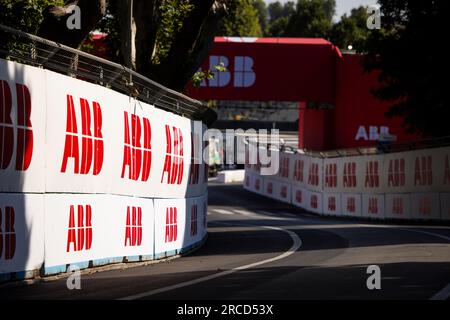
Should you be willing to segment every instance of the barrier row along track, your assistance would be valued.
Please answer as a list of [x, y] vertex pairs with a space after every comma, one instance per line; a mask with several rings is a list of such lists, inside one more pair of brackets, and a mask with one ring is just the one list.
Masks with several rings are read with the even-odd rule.
[[[326, 218], [311, 215], [292, 206], [256, 195], [244, 190], [241, 185], [222, 185], [211, 182], [209, 188], [209, 237], [205, 245], [193, 254], [158, 264], [81, 275], [81, 290], [67, 290], [66, 278], [50, 281], [39, 281], [31, 285], [11, 283], [0, 286], [0, 299], [331, 299], [448, 299], [450, 292], [450, 227], [443, 226], [397, 225]], [[366, 285], [369, 276], [366, 272], [369, 265], [378, 265], [381, 270], [381, 290], [369, 290]]]

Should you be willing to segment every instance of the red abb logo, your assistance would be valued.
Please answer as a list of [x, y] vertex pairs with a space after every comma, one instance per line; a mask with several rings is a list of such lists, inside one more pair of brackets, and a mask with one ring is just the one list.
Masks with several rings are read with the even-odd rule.
[[424, 197], [420, 199], [419, 210], [420, 214], [425, 215], [431, 215], [432, 207], [431, 203], [431, 199], [427, 197]]
[[302, 192], [301, 190], [297, 190], [296, 193], [296, 200], [298, 203], [302, 203]]
[[70, 205], [69, 219], [67, 245], [66, 252], [71, 252], [71, 244], [74, 251], [90, 250], [92, 243], [93, 232], [91, 220], [92, 218], [92, 210], [90, 205], [77, 205], [77, 214], [75, 219], [75, 205]]
[[345, 164], [344, 162], [343, 182], [344, 187], [349, 188], [354, 188], [357, 186], [356, 171], [356, 163], [354, 162], [346, 162]]
[[183, 153], [183, 137], [181, 129], [174, 127], [170, 127], [169, 125], [165, 125], [166, 143], [166, 153], [163, 171], [162, 173], [161, 182], [162, 184], [164, 182], [165, 174], [167, 178], [165, 183], [169, 184], [181, 184], [183, 177], [183, 168], [184, 164]]
[[450, 183], [450, 169], [449, 158], [448, 153], [445, 158], [445, 162], [444, 179], [444, 185], [449, 185]]
[[175, 207], [169, 207], [167, 208], [166, 209], [166, 218], [165, 237], [165, 241], [166, 243], [171, 242], [175, 242], [177, 239], [177, 208]]
[[[0, 207], [0, 260], [3, 256], [5, 260], [9, 260], [13, 259], [15, 253], [16, 245], [15, 220], [15, 212], [13, 207], [5, 207], [3, 213]], [[4, 229], [2, 229], [3, 223], [4, 218]], [[4, 256], [3, 253], [3, 248], [4, 250]]]
[[248, 188], [250, 185], [250, 177], [248, 176], [246, 177], [245, 178], [245, 184]]
[[151, 127], [150, 122], [147, 118], [143, 117], [142, 118], [134, 114], [129, 115], [125, 110], [124, 115], [124, 148], [121, 178], [124, 178], [126, 169], [128, 169], [128, 173], [127, 178], [135, 181], [140, 180], [144, 182], [149, 179], [152, 161], [151, 142]]
[[379, 169], [379, 165], [378, 161], [369, 161], [366, 163], [365, 178], [365, 187], [368, 188], [377, 188], [380, 186]]
[[393, 198], [393, 214], [399, 215], [403, 215], [404, 211], [403, 200], [402, 198]]
[[255, 179], [255, 188], [256, 190], [260, 190], [260, 179]]
[[289, 158], [282, 158], [280, 162], [280, 167], [279, 176], [282, 178], [288, 178], [289, 176]]
[[[20, 84], [16, 84], [16, 109], [13, 113], [12, 95], [10, 88], [6, 81], [0, 79], [0, 170], [8, 168], [11, 162], [14, 149], [16, 149], [15, 169], [19, 171], [26, 171], [29, 167], [32, 159], [33, 147], [33, 137], [32, 124], [30, 119], [32, 110], [30, 93], [28, 88], [24, 85]], [[12, 114], [16, 115], [16, 122], [13, 124]]]
[[371, 214], [378, 214], [378, 199], [376, 198], [370, 197], [368, 200], [368, 213]]
[[311, 163], [309, 169], [308, 184], [314, 186], [318, 186], [319, 184], [319, 173], [318, 175], [319, 169], [319, 164], [315, 163]]
[[[101, 172], [104, 154], [104, 146], [102, 132], [102, 111], [99, 103], [95, 102], [92, 103], [92, 110], [87, 99], [80, 98], [81, 120], [81, 135], [79, 132], [75, 110], [74, 101], [72, 95], [67, 95], [67, 116], [65, 144], [61, 172], [65, 174], [69, 158], [73, 158], [74, 162], [74, 166], [73, 173], [87, 175], [91, 170], [92, 165], [92, 175], [97, 175]], [[79, 147], [80, 144], [79, 139], [81, 139], [81, 151]]]
[[294, 164], [294, 180], [296, 181], [303, 182], [303, 178], [304, 161], [302, 160], [296, 160]]
[[428, 186], [432, 185], [432, 157], [430, 156], [424, 156], [420, 157], [416, 157], [415, 164], [415, 168], [414, 185], [424, 186]]
[[189, 180], [189, 184], [197, 184], [199, 183], [200, 163], [199, 159], [197, 157], [198, 143], [197, 144], [198, 138], [198, 134], [191, 133], [191, 158], [190, 169]]
[[388, 186], [391, 187], [395, 187], [404, 186], [405, 184], [405, 159], [391, 159], [390, 161], [389, 159], [388, 176]]
[[127, 209], [126, 225], [125, 230], [125, 246], [141, 246], [142, 240], [142, 208], [140, 207], [128, 206]]
[[287, 186], [282, 186], [281, 188], [280, 195], [282, 198], [287, 198]]
[[330, 211], [334, 211], [332, 212], [336, 211], [336, 197], [332, 196], [328, 198], [328, 210]]
[[336, 188], [337, 186], [337, 164], [330, 163], [325, 165], [325, 187], [332, 188]]
[[348, 197], [346, 207], [347, 207], [347, 211], [351, 213], [355, 213], [356, 211], [356, 199], [353, 197]]
[[197, 214], [198, 212], [197, 205], [195, 204], [191, 206], [191, 214], [190, 219], [191, 217], [190, 224], [190, 233], [191, 237], [194, 236], [196, 236], [198, 231], [197, 228], [198, 215]]
[[271, 182], [269, 182], [267, 186], [267, 192], [270, 194], [274, 193], [273, 192], [273, 183]]
[[317, 209], [318, 205], [318, 200], [317, 195], [311, 195], [310, 202], [311, 208], [316, 209]]

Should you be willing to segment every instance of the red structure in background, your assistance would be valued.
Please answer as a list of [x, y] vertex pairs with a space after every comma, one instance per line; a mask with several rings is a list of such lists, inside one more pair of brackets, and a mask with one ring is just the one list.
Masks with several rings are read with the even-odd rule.
[[[376, 74], [365, 74], [361, 65], [361, 56], [342, 54], [331, 42], [321, 39], [287, 38], [238, 38], [218, 37], [208, 59], [203, 65], [203, 69], [212, 69], [215, 74], [214, 79], [203, 82], [199, 88], [188, 86], [186, 93], [194, 98], [202, 100], [290, 101], [299, 101], [299, 147], [316, 150], [321, 150], [362, 146], [373, 146], [380, 133], [389, 133], [397, 136], [397, 141], [417, 140], [418, 136], [408, 135], [401, 126], [401, 119], [388, 119], [384, 115], [389, 105], [378, 100], [369, 92], [377, 83]], [[331, 109], [306, 109], [306, 102], [325, 103], [335, 106]], [[222, 62], [228, 70], [225, 72], [215, 72], [212, 68]]]

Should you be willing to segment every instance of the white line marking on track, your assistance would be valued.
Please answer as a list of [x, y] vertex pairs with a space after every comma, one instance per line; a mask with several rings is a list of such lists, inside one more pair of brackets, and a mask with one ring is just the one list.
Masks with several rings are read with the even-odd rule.
[[223, 209], [212, 209], [212, 211], [213, 211], [220, 214], [228, 215], [232, 215], [235, 213], [229, 210]]
[[448, 285], [432, 297], [431, 296], [430, 300], [447, 300], [450, 296], [450, 284], [448, 284]]
[[[299, 236], [294, 232], [280, 227], [264, 226], [259, 226], [244, 222], [237, 224], [220, 222], [221, 224], [234, 225], [246, 225], [253, 226], [265, 229], [280, 231], [288, 234], [292, 238], [293, 242], [292, 246], [288, 250], [281, 254], [272, 258], [259, 261], [249, 264], [237, 267], [232, 269], [207, 276], [192, 280], [183, 282], [169, 286], [152, 290], [145, 292], [121, 298], [117, 300], [135, 300], [170, 291], [193, 285], [229, 275], [239, 271], [245, 270], [265, 264], [277, 261], [285, 258], [293, 254], [302, 246], [302, 242]], [[250, 214], [247, 211], [245, 215]]]

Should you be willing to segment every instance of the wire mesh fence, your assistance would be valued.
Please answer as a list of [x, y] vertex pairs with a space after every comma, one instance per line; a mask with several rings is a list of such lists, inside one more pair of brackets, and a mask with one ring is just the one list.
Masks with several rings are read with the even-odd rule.
[[126, 67], [78, 50], [5, 26], [0, 24], [0, 58], [9, 60], [50, 70], [109, 88], [160, 108], [194, 120], [211, 121], [211, 110], [205, 105], [180, 93], [167, 88]]

